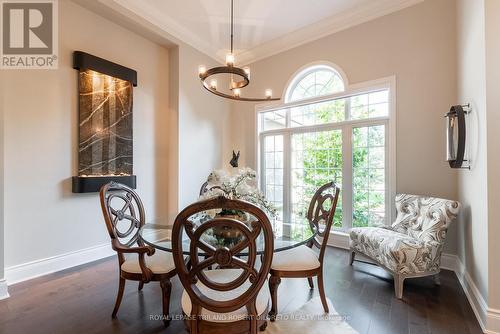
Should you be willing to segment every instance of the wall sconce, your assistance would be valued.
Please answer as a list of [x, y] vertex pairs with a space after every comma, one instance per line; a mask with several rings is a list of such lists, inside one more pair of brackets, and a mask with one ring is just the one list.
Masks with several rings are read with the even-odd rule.
[[137, 72], [133, 70], [98, 57], [79, 51], [74, 51], [73, 68], [78, 70], [79, 108], [78, 176], [72, 176], [73, 193], [98, 192], [103, 185], [111, 181], [118, 182], [136, 188], [136, 177], [133, 173], [133, 86], [137, 86]]
[[466, 119], [470, 112], [470, 104], [465, 105], [456, 105], [451, 107], [449, 112], [445, 114], [446, 122], [447, 160], [451, 168], [463, 168], [470, 169], [470, 159], [466, 159], [466, 153], [468, 153], [466, 149], [467, 135], [467, 125]]

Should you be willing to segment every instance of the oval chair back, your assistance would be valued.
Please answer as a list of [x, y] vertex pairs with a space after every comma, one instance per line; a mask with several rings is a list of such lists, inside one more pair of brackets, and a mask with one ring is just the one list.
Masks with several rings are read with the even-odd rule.
[[[121, 246], [129, 248], [135, 245], [144, 246], [139, 236], [139, 230], [145, 222], [145, 212], [144, 207], [140, 198], [136, 192], [128, 186], [114, 182], [110, 182], [102, 187], [100, 191], [100, 201], [103, 214], [108, 232], [113, 242], [118, 242]], [[123, 254], [118, 253], [120, 263], [123, 263], [124, 259]]]
[[311, 200], [307, 214], [307, 218], [311, 228], [315, 233], [317, 230], [317, 234], [311, 243], [320, 249], [319, 260], [322, 263], [328, 240], [328, 239], [333, 222], [340, 190], [340, 188], [333, 182], [329, 182], [318, 189]]
[[[198, 322], [202, 308], [217, 313], [230, 313], [246, 306], [249, 317], [251, 333], [257, 333], [257, 311], [256, 302], [257, 296], [266, 280], [270, 270], [273, 252], [273, 233], [271, 224], [268, 217], [261, 209], [247, 202], [217, 197], [192, 204], [179, 213], [174, 223], [172, 234], [172, 246], [174, 259], [180, 280], [191, 301], [190, 330], [192, 334], [198, 333]], [[228, 217], [215, 217], [199, 225], [194, 224], [190, 219], [195, 215], [210, 210], [219, 209], [233, 210], [245, 212], [255, 219], [250, 225]], [[220, 246], [215, 247], [204, 241], [203, 236], [211, 229], [237, 229], [242, 237], [236, 244], [229, 247]], [[205, 271], [208, 267], [217, 264], [223, 268], [238, 268], [242, 273], [230, 281], [219, 282], [213, 281]], [[228, 299], [217, 300], [203, 292], [199, 287], [199, 282], [211, 291], [220, 292], [222, 296], [227, 291], [236, 290], [239, 294]], [[264, 248], [259, 262], [257, 258], [258, 252], [256, 238], [263, 238]], [[183, 248], [183, 234], [189, 238], [190, 246], [188, 250]], [[188, 251], [190, 264], [186, 263], [183, 252]], [[243, 251], [247, 254], [244, 258], [236, 256]]]

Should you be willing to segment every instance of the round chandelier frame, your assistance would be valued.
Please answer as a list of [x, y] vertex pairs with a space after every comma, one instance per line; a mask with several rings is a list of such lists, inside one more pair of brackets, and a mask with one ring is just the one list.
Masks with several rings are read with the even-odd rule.
[[[251, 70], [248, 67], [242, 68], [234, 66], [235, 59], [233, 51], [233, 29], [234, 15], [233, 6], [234, 8], [233, 0], [231, 0], [231, 43], [230, 54], [226, 55], [226, 66], [220, 66], [206, 69], [204, 65], [199, 65], [199, 77], [204, 88], [215, 95], [225, 98], [233, 100], [254, 102], [265, 101], [276, 101], [281, 99], [279, 98], [273, 98], [271, 89], [266, 89], [264, 98], [259, 98], [241, 97], [241, 89], [249, 85], [250, 81], [249, 75]], [[217, 81], [213, 79], [209, 80], [210, 77], [219, 74], [226, 74], [230, 75], [230, 85], [229, 89], [233, 92], [232, 96], [221, 91], [217, 90]], [[235, 81], [235, 76], [239, 76], [242, 80]]]

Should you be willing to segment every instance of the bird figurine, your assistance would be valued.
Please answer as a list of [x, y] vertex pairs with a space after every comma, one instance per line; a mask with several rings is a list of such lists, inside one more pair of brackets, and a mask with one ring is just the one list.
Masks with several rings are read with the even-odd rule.
[[235, 168], [239, 167], [238, 166], [238, 162], [240, 155], [240, 151], [236, 154], [234, 150], [232, 152], [232, 159], [230, 161], [230, 165]]

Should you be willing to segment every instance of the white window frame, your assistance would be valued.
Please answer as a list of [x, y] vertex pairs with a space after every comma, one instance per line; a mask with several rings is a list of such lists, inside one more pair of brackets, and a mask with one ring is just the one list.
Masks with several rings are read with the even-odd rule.
[[[345, 91], [337, 93], [315, 97], [297, 101], [281, 103], [264, 103], [255, 106], [255, 120], [256, 128], [255, 137], [256, 157], [259, 175], [259, 186], [262, 190], [264, 183], [264, 160], [262, 156], [264, 142], [263, 138], [268, 135], [282, 134], [284, 146], [283, 161], [284, 165], [283, 196], [283, 222], [290, 222], [290, 195], [291, 178], [290, 135], [297, 133], [323, 131], [385, 124], [385, 129], [387, 151], [385, 164], [386, 182], [386, 224], [391, 224], [395, 219], [396, 211], [394, 201], [396, 191], [396, 76], [390, 76], [378, 79], [350, 85], [345, 78]], [[345, 98], [387, 88], [389, 92], [389, 112], [388, 116], [356, 120], [351, 120], [334, 123], [297, 127], [290, 128], [290, 113], [286, 112], [286, 128], [260, 132], [259, 113], [289, 108], [336, 99]], [[332, 232], [342, 234], [352, 227], [352, 130], [343, 132], [343, 143], [342, 147], [343, 159], [342, 182], [343, 198], [342, 202], [343, 220], [341, 229], [332, 229]], [[335, 68], [344, 79], [344, 73]], [[289, 93], [288, 87], [284, 91], [284, 95]], [[305, 67], [295, 73], [303, 71]], [[289, 83], [295, 79], [294, 75]]]

